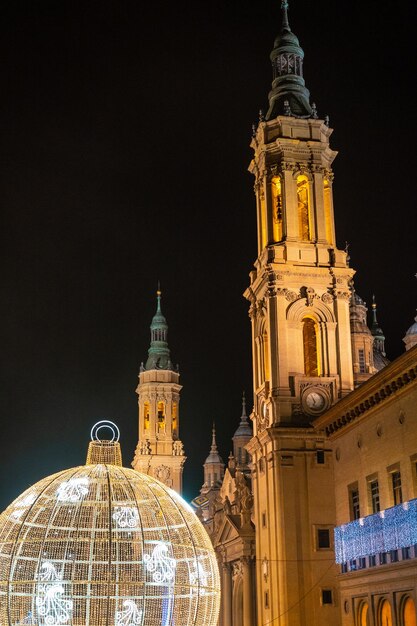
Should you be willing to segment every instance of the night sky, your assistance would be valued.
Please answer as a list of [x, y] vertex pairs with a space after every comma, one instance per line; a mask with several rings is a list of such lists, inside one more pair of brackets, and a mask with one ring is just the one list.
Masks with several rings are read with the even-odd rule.
[[[112, 419], [120, 425], [125, 466], [130, 464], [137, 440], [137, 375], [149, 345], [149, 326], [155, 310], [155, 290], [160, 279], [173, 363], [179, 363], [182, 383], [180, 432], [188, 456], [184, 476], [185, 497], [195, 496], [202, 482], [202, 464], [209, 451], [211, 424], [216, 420], [220, 451], [226, 461], [239, 419], [244, 388], [252, 408], [250, 324], [243, 294], [256, 253], [256, 220], [252, 178], [249, 173], [251, 128], [260, 108], [266, 109], [271, 77], [269, 54], [280, 23], [279, 0], [233, 0], [144, 2], [120, 0], [5, 0], [0, 6], [0, 150], [1, 262], [0, 335], [1, 357], [0, 388], [1, 449], [0, 458], [0, 510], [29, 485], [52, 472], [84, 463], [90, 428], [98, 419]], [[417, 304], [416, 213], [416, 139], [414, 2], [344, 2], [292, 0], [289, 20], [305, 52], [304, 75], [320, 116], [330, 115], [333, 148], [340, 152], [334, 164], [336, 228], [339, 248], [348, 240], [358, 293], [369, 303], [374, 291], [389, 358], [403, 353], [402, 337], [412, 322]]]

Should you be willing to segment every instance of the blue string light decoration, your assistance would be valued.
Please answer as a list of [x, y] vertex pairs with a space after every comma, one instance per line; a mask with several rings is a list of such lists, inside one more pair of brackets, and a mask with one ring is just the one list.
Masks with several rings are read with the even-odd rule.
[[358, 558], [408, 547], [417, 544], [417, 498], [399, 505], [335, 528], [335, 544], [336, 562], [341, 564]]

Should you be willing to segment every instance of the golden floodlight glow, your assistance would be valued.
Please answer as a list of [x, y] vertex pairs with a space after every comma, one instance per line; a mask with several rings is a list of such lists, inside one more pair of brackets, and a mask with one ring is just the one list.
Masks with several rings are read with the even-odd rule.
[[16, 626], [26, 624], [41, 626], [215, 626], [218, 618], [220, 598], [220, 583], [216, 557], [207, 533], [189, 505], [175, 492], [153, 478], [117, 464], [121, 449], [116, 441], [90, 443], [89, 462], [105, 457], [107, 461], [69, 469], [41, 480], [18, 497], [0, 516], [0, 626]]

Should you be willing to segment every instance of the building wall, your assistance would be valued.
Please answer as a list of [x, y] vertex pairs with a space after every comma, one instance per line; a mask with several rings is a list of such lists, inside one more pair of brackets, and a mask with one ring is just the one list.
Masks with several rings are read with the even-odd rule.
[[[348, 545], [358, 552], [339, 566], [338, 584], [340, 591], [340, 606], [343, 626], [415, 626], [417, 622], [416, 614], [417, 596], [417, 400], [417, 349], [412, 349], [397, 359], [315, 421], [316, 428], [325, 428], [333, 449], [334, 463], [334, 485], [336, 504], [336, 532], [355, 539]], [[370, 485], [377, 479], [379, 488], [379, 513], [375, 508]], [[394, 497], [393, 472], [401, 473], [401, 493]], [[355, 510], [351, 497], [354, 491], [358, 492], [359, 510]], [[361, 529], [376, 528], [375, 533], [368, 535]], [[395, 549], [386, 549], [391, 541]]]

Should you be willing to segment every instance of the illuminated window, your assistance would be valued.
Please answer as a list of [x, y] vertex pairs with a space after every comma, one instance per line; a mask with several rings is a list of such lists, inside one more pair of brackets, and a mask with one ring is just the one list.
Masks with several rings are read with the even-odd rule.
[[369, 626], [369, 615], [368, 617], [369, 610], [368, 603], [365, 602], [360, 605], [359, 612], [359, 616], [358, 625], [361, 626]]
[[150, 426], [150, 406], [149, 402], [146, 401], [144, 404], [144, 426], [145, 430], [148, 430]]
[[329, 244], [333, 244], [332, 229], [332, 217], [331, 194], [331, 190], [330, 183], [328, 179], [324, 179], [324, 207], [325, 219], [326, 235], [326, 239]]
[[380, 607], [380, 618], [379, 625], [382, 626], [392, 626], [392, 614], [391, 607], [388, 601], [387, 600], [383, 600]]
[[261, 236], [261, 251], [267, 244], [267, 229], [266, 210], [264, 194], [263, 190], [264, 189], [260, 190], [259, 199], [260, 216]]
[[177, 435], [177, 423], [178, 411], [178, 407], [177, 403], [173, 403], [172, 406], [172, 425], [173, 435]]
[[160, 401], [157, 406], [158, 424], [158, 430], [161, 431], [165, 430], [165, 406], [164, 402]]
[[399, 470], [392, 472], [391, 476], [392, 480], [392, 485], [394, 505], [402, 504], [403, 499], [402, 494], [401, 474]]
[[408, 597], [403, 605], [402, 615], [403, 619], [402, 624], [405, 626], [417, 626], [416, 608], [414, 602], [412, 598]]
[[274, 241], [277, 242], [282, 240], [282, 236], [283, 228], [282, 230], [283, 218], [283, 203], [282, 188], [281, 179], [278, 177], [274, 177], [272, 181], [272, 190], [273, 212], [273, 231]]
[[304, 356], [304, 368], [306, 376], [316, 377], [319, 376], [318, 348], [317, 323], [311, 318], [305, 318], [303, 322], [303, 334]]
[[307, 241], [311, 240], [310, 225], [310, 211], [309, 190], [308, 179], [304, 174], [297, 177], [297, 190], [298, 210], [299, 232], [300, 239]]

